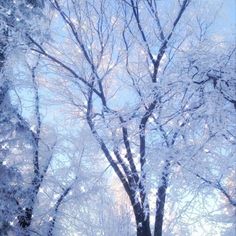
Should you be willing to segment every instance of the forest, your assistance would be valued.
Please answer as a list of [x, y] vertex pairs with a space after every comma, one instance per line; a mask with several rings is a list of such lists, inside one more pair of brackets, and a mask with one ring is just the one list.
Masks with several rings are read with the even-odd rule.
[[235, 0], [0, 0], [0, 236], [232, 236], [236, 236], [236, 6]]

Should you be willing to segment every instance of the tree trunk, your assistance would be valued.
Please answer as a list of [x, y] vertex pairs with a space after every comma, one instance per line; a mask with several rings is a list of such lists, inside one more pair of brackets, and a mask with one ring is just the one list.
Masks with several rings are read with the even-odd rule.
[[145, 217], [144, 211], [142, 207], [139, 206], [141, 205], [135, 204], [133, 205], [134, 215], [135, 213], [136, 226], [137, 232], [137, 236], [151, 236], [151, 232], [150, 225], [149, 215], [148, 215]]
[[166, 196], [166, 192], [167, 186], [163, 185], [158, 188], [158, 191], [156, 203], [156, 214], [155, 223], [154, 236], [162, 236], [163, 225], [164, 211], [165, 202]]
[[169, 160], [166, 160], [164, 168], [162, 174], [162, 179], [161, 177], [162, 183], [160, 187], [159, 187], [157, 192], [156, 207], [155, 228], [154, 226], [154, 236], [162, 236], [163, 227], [164, 211], [165, 204], [166, 198], [166, 192], [168, 185], [168, 178], [169, 174], [170, 162]]
[[151, 233], [150, 224], [149, 220], [141, 220], [143, 221], [139, 221], [139, 223], [137, 225], [137, 236], [151, 236]]

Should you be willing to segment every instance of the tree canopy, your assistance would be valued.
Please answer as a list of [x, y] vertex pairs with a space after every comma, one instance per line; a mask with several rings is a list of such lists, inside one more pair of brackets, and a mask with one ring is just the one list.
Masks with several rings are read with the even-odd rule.
[[187, 235], [217, 235], [234, 236], [236, 212], [236, 144], [235, 140], [236, 100], [236, 47], [231, 35], [225, 35], [218, 23], [226, 3], [221, 1], [183, 0], [160, 1], [146, 0], [82, 0], [0, 1], [0, 167], [0, 235], [89, 235], [156, 236]]

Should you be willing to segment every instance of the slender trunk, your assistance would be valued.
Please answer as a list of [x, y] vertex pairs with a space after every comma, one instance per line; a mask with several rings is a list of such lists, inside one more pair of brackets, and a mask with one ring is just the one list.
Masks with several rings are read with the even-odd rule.
[[163, 227], [164, 211], [165, 204], [166, 198], [166, 192], [168, 185], [168, 178], [169, 174], [170, 162], [169, 160], [166, 160], [164, 168], [162, 174], [162, 179], [161, 177], [162, 182], [157, 191], [156, 208], [155, 226], [154, 229], [154, 236], [162, 236]]
[[55, 225], [57, 218], [58, 211], [60, 206], [63, 202], [63, 201], [70, 191], [71, 191], [73, 184], [71, 185], [70, 186], [66, 188], [57, 201], [54, 208], [54, 212], [53, 217], [49, 224], [48, 236], [53, 236], [53, 233]]
[[155, 223], [154, 236], [162, 236], [163, 225], [164, 211], [165, 202], [166, 196], [166, 192], [167, 186], [163, 185], [158, 188], [158, 197], [156, 201], [156, 214]]

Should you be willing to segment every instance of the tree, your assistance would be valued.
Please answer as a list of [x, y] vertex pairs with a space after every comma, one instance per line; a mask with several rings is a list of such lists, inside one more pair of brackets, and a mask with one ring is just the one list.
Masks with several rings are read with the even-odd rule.
[[[10, 1], [0, 1], [0, 5], [1, 9], [0, 13], [1, 21], [1, 30], [0, 53], [1, 64], [0, 69], [1, 76], [0, 83], [0, 90], [1, 124], [1, 148], [1, 162], [3, 163], [8, 158], [9, 154], [16, 152], [16, 149], [20, 146], [22, 151], [24, 145], [30, 145], [34, 138], [34, 134], [30, 129], [30, 128], [19, 112], [15, 108], [12, 104], [10, 96], [10, 92], [14, 87], [14, 78], [10, 78], [11, 75], [9, 69], [9, 58], [11, 55], [13, 50], [19, 48], [19, 44], [24, 44], [25, 40], [25, 35], [33, 25], [33, 24], [29, 22], [27, 18], [31, 18], [36, 12], [40, 13], [38, 6], [41, 6], [35, 1], [28, 2], [22, 1], [17, 2], [9, 0]], [[17, 199], [13, 196], [11, 196], [11, 190], [8, 191], [3, 191], [3, 196], [9, 193], [9, 197], [13, 198], [18, 207], [17, 214], [22, 214], [18, 211], [24, 211]], [[27, 225], [22, 218], [19, 217], [19, 225], [23, 228]], [[13, 169], [2, 166], [6, 171]], [[11, 218], [13, 217], [12, 212], [10, 212]], [[32, 29], [30, 33], [34, 34]], [[20, 185], [19, 183], [18, 189], [20, 189]], [[38, 18], [35, 15], [34, 18]], [[9, 182], [10, 186], [11, 186], [11, 182]], [[16, 209], [14, 211], [16, 214]]]
[[[230, 42], [221, 42], [215, 37], [211, 27], [217, 16], [217, 11], [201, 1], [181, 0], [162, 1], [122, 0], [111, 2], [106, 0], [66, 1], [10, 1], [0, 1], [1, 25], [1, 47], [0, 120], [0, 174], [7, 177], [0, 180], [0, 201], [5, 203], [0, 207], [0, 233], [7, 235], [68, 235], [73, 233], [86, 235], [103, 234], [132, 235], [136, 224], [137, 236], [186, 235], [194, 233], [203, 234], [198, 228], [204, 225], [211, 228], [209, 235], [226, 234], [231, 230], [235, 208], [234, 185], [232, 181], [235, 171], [235, 85], [235, 46]], [[114, 172], [122, 187], [119, 196], [116, 192], [117, 184], [114, 180]], [[214, 224], [226, 220], [227, 224]], [[42, 15], [42, 7], [46, 13]]]
[[[34, 46], [33, 51], [42, 55], [55, 64], [53, 70], [63, 74], [62, 83], [63, 87], [57, 88], [67, 94], [71, 103], [78, 112], [78, 119], [86, 121], [94, 137], [107, 160], [120, 180], [132, 206], [135, 219], [138, 236], [151, 235], [152, 228], [155, 236], [162, 235], [163, 231], [164, 211], [168, 189], [174, 185], [173, 175], [182, 172], [190, 178], [186, 185], [191, 185], [192, 179], [196, 178], [199, 183], [203, 182], [218, 190], [229, 199], [217, 182], [218, 178], [210, 176], [214, 171], [206, 172], [212, 161], [208, 155], [204, 156], [202, 152], [206, 144], [211, 143], [209, 147], [212, 151], [219, 143], [223, 133], [218, 134], [216, 123], [209, 121], [216, 115], [215, 110], [206, 116], [202, 115], [214, 102], [207, 100], [207, 96], [221, 98], [234, 105], [235, 103], [233, 82], [230, 78], [226, 80], [222, 77], [226, 72], [221, 68], [230, 65], [229, 74], [233, 73], [230, 59], [236, 49], [230, 50], [226, 57], [217, 49], [217, 58], [224, 59], [218, 67], [212, 59], [205, 63], [209, 58], [210, 48], [218, 49], [217, 43], [206, 37], [207, 31], [212, 22], [205, 26], [194, 12], [199, 6], [188, 0], [165, 3], [153, 1], [118, 1], [111, 3], [104, 1], [85, 1], [81, 3], [70, 1], [65, 4], [56, 0], [50, 0], [52, 5], [60, 18], [55, 18], [55, 24], [63, 24], [63, 38], [60, 43], [50, 42], [42, 46], [32, 37], [28, 38]], [[209, 92], [208, 82], [213, 84], [219, 94]], [[149, 205], [152, 198], [156, 198], [156, 204], [154, 212]], [[224, 128], [228, 129], [232, 124], [231, 116]], [[232, 106], [229, 105], [226, 112], [220, 114], [232, 113]], [[156, 222], [151, 226], [150, 218], [154, 214]], [[190, 18], [195, 20], [192, 26], [186, 23]], [[191, 46], [196, 46], [201, 52], [192, 51]], [[213, 163], [219, 168], [221, 158]], [[195, 172], [191, 167], [195, 166], [199, 166]], [[170, 10], [174, 11], [172, 15], [168, 14]], [[202, 156], [201, 165], [197, 165]], [[199, 27], [199, 32], [193, 27]], [[181, 171], [177, 170], [176, 166], [180, 167]]]

